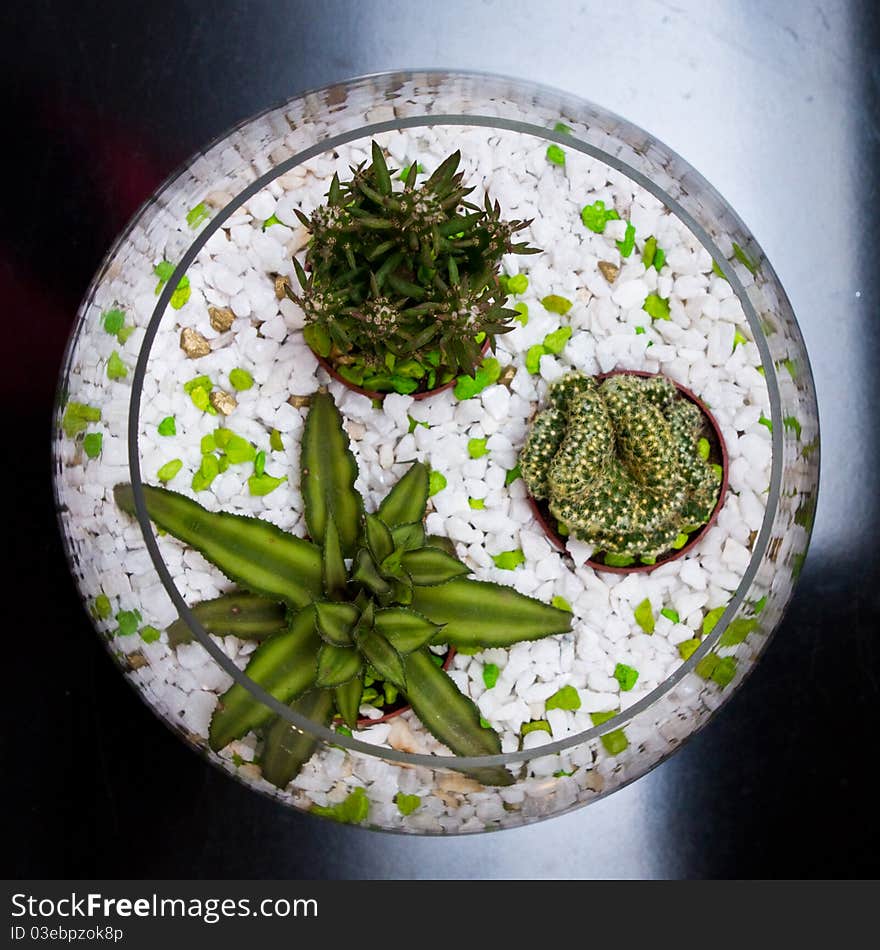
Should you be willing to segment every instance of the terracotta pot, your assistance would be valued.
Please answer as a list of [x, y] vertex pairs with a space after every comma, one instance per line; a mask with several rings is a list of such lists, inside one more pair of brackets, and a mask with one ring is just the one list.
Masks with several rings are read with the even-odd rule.
[[[321, 367], [334, 379], [350, 390], [373, 399], [383, 399], [388, 393], [373, 391], [359, 386], [351, 382], [338, 373], [329, 360], [312, 351]], [[456, 377], [442, 385], [426, 391], [412, 393], [412, 399], [421, 400], [445, 391], [453, 387], [456, 381]], [[489, 348], [489, 339], [485, 340], [481, 349], [481, 355], [485, 356]]]
[[[703, 401], [690, 390], [665, 376], [674, 385], [680, 394], [698, 407], [709, 426], [710, 460], [715, 460], [722, 467], [722, 479], [717, 501], [707, 522], [689, 535], [687, 543], [680, 548], [658, 556], [654, 564], [635, 564], [623, 567], [606, 565], [598, 560], [588, 559], [585, 563], [599, 571], [622, 574], [635, 573], [648, 573], [685, 555], [694, 548], [705, 534], [714, 524], [723, 505], [728, 485], [728, 455], [719, 425]], [[538, 501], [527, 495], [527, 500], [536, 519], [553, 545], [561, 552], [566, 552], [565, 541], [555, 530], [556, 519], [551, 515], [546, 501]], [[664, 375], [632, 370], [617, 370], [596, 375], [596, 379], [601, 380], [617, 375], [629, 375], [643, 377]]]
[[[411, 706], [407, 704], [389, 712], [377, 719], [370, 719], [366, 717], [362, 717], [357, 720], [357, 724], [359, 728], [364, 728], [388, 721], [398, 716], [411, 709]], [[447, 671], [456, 652], [454, 647], [449, 646], [448, 650], [443, 663], [442, 668]], [[338, 722], [342, 721], [340, 717], [336, 717]]]

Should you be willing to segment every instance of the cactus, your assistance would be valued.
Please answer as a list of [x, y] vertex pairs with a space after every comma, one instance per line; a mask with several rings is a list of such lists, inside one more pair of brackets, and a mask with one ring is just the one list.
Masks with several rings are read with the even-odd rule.
[[520, 458], [521, 474], [533, 498], [546, 500], [552, 515], [576, 537], [594, 545], [599, 553], [651, 560], [669, 551], [681, 534], [688, 534], [708, 521], [718, 497], [721, 477], [697, 447], [707, 426], [699, 408], [679, 395], [674, 385], [661, 376], [614, 375], [600, 382], [581, 374], [570, 374], [550, 386], [549, 405], [536, 416]]
[[[301, 451], [301, 485], [310, 540], [293, 537], [257, 518], [209, 512], [187, 497], [163, 488], [144, 486], [148, 515], [161, 528], [192, 545], [249, 593], [235, 592], [195, 608], [196, 616], [219, 635], [241, 631], [260, 641], [244, 672], [278, 700], [323, 722], [334, 712], [355, 729], [368, 675], [400, 690], [429, 731], [457, 755], [476, 756], [501, 753], [500, 736], [482, 725], [477, 707], [436, 664], [428, 645], [445, 644], [466, 648], [497, 647], [569, 631], [571, 614], [505, 587], [468, 578], [469, 568], [423, 530], [430, 474], [422, 463], [414, 463], [383, 500], [375, 514], [365, 514], [361, 497], [354, 486], [358, 469], [331, 395], [321, 392], [312, 399]], [[254, 729], [263, 734], [264, 777], [285, 787], [312, 753], [315, 744], [292, 730], [238, 682], [222, 696], [210, 725], [209, 742], [216, 751]], [[487, 784], [509, 784], [513, 779], [505, 768], [484, 768], [468, 773]], [[113, 491], [120, 508], [134, 514], [132, 486], [120, 485]], [[178, 623], [173, 630], [176, 643], [187, 640]], [[279, 631], [285, 605], [289, 618]]]
[[538, 252], [513, 236], [530, 222], [502, 220], [500, 206], [486, 197], [482, 208], [463, 200], [472, 189], [463, 185], [458, 151], [449, 156], [427, 180], [417, 186], [417, 167], [409, 166], [402, 191], [393, 189], [394, 170], [387, 167], [381, 148], [373, 141], [371, 165], [352, 168], [353, 178], [344, 182], [334, 175], [325, 203], [308, 216], [299, 212], [300, 220], [311, 233], [304, 266], [294, 259], [300, 293], [285, 284], [285, 292], [302, 307], [306, 318], [305, 339], [320, 356], [329, 358], [344, 378], [375, 391], [423, 392], [461, 373], [471, 373], [481, 357], [481, 347], [486, 337], [494, 349], [495, 336], [511, 331], [517, 312], [504, 307], [505, 296], [497, 273], [504, 253], [526, 254]]

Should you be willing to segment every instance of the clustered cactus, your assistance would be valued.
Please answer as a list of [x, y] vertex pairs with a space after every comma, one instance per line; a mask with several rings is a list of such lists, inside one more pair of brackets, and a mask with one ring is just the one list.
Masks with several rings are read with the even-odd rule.
[[[445, 644], [472, 651], [568, 632], [572, 615], [503, 586], [467, 578], [470, 569], [446, 549], [446, 539], [425, 536], [423, 522], [429, 495], [429, 470], [416, 461], [385, 497], [375, 514], [365, 514], [363, 500], [354, 485], [358, 472], [337, 408], [328, 393], [313, 396], [301, 444], [301, 489], [310, 540], [295, 537], [258, 518], [210, 512], [188, 497], [163, 488], [144, 486], [147, 513], [157, 526], [198, 550], [241, 588], [195, 607], [195, 614], [208, 632], [260, 640], [244, 672], [276, 699], [324, 725], [337, 716], [355, 730], [367, 677], [381, 680], [402, 692], [427, 729], [456, 755], [479, 756], [501, 753], [500, 736], [482, 723], [477, 707], [436, 663], [430, 644]], [[316, 740], [298, 731], [236, 682], [221, 698], [210, 724], [209, 742], [216, 751], [255, 729], [262, 737], [260, 761], [265, 779], [284, 788], [314, 752]], [[513, 778], [505, 768], [483, 768], [469, 773], [487, 784], [509, 784]], [[115, 487], [116, 503], [130, 514], [136, 510], [130, 484]], [[188, 630], [175, 623], [169, 631], [170, 643], [188, 639]]]
[[[334, 174], [325, 203], [308, 216], [298, 211], [299, 218], [311, 234], [304, 266], [293, 260], [302, 291], [285, 290], [303, 309], [306, 319], [305, 338], [315, 352], [331, 361], [343, 378], [376, 391], [412, 392], [429, 390], [461, 373], [473, 373], [486, 339], [494, 347], [495, 336], [510, 331], [516, 311], [504, 307], [506, 296], [498, 281], [500, 262], [504, 253], [530, 254], [539, 251], [513, 239], [530, 221], [503, 221], [500, 206], [486, 195], [483, 208], [463, 200], [473, 189], [463, 185], [463, 173], [456, 172], [462, 155], [453, 152], [424, 182], [417, 184], [418, 168], [414, 162], [395, 180], [396, 169], [389, 169], [379, 145], [372, 142], [372, 163], [352, 168], [353, 178], [343, 182]], [[395, 186], [401, 176], [406, 184]]]
[[680, 539], [707, 522], [717, 501], [721, 480], [720, 467], [710, 461], [705, 419], [696, 405], [679, 395], [673, 383], [660, 376], [613, 375], [600, 382], [583, 374], [570, 374], [550, 386], [549, 405], [536, 416], [520, 458], [521, 474], [533, 498], [546, 500], [552, 515], [574, 536], [594, 545], [608, 563], [630, 563], [638, 558], [647, 563], [681, 544]]

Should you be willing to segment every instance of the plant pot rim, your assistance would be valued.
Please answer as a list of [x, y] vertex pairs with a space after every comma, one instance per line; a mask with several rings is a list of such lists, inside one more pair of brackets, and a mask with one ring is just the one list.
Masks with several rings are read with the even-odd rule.
[[[697, 406], [712, 431], [721, 457], [722, 477], [717, 500], [707, 521], [691, 534], [687, 542], [679, 549], [659, 556], [654, 564], [636, 564], [625, 566], [610, 566], [589, 557], [584, 563], [598, 571], [618, 574], [649, 573], [684, 556], [695, 547], [715, 523], [725, 500], [729, 481], [729, 457], [719, 424], [705, 403], [691, 390], [665, 374], [638, 370], [616, 369], [608, 372], [596, 374], [592, 377], [601, 381], [617, 375], [628, 375], [646, 378], [663, 377], [675, 386], [679, 394]], [[561, 553], [567, 553], [566, 541], [554, 530], [545, 504], [539, 502], [527, 493], [526, 499], [536, 520], [554, 547]]]
[[[358, 730], [382, 723], [397, 717], [408, 711], [412, 708], [410, 704], [406, 704], [397, 709], [387, 713], [380, 717], [375, 719], [371, 719], [367, 717], [358, 717], [357, 722]], [[456, 653], [454, 646], [449, 645], [441, 668], [446, 671]], [[333, 722], [338, 723], [342, 722], [342, 718], [337, 715], [333, 717]]]
[[[350, 390], [371, 399], [382, 399], [391, 393], [370, 390], [353, 383], [343, 377], [334, 367], [328, 359], [311, 350], [320, 366], [336, 381], [340, 383]], [[442, 385], [429, 390], [409, 394], [414, 400], [419, 401], [443, 392], [453, 387], [457, 380], [457, 376]], [[490, 345], [488, 337], [483, 343], [481, 349], [481, 356], [485, 357]]]

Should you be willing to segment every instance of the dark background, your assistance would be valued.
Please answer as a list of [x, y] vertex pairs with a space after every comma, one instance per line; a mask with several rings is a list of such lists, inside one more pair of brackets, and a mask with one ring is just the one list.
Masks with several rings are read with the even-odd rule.
[[[4, 514], [8, 580], [2, 761], [5, 877], [89, 877], [489, 878], [878, 876], [876, 740], [878, 689], [878, 401], [877, 214], [880, 209], [880, 63], [876, 6], [868, 2], [530, 2], [187, 2], [34, 2], [6, 6], [0, 17], [4, 133], [0, 240]], [[362, 73], [409, 66], [468, 68], [518, 75], [578, 93], [638, 123], [678, 150], [732, 202], [767, 252], [789, 293], [807, 341], [817, 382], [822, 423], [823, 476], [813, 545], [790, 611], [756, 672], [706, 729], [680, 753], [636, 784], [584, 810], [529, 828], [468, 839], [407, 839], [341, 827], [285, 811], [208, 767], [161, 725], [130, 690], [94, 635], [69, 577], [54, 518], [50, 484], [50, 412], [62, 352], [79, 301], [108, 246], [138, 206], [178, 163], [238, 120], [303, 90]]]

